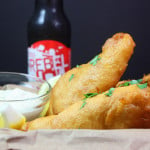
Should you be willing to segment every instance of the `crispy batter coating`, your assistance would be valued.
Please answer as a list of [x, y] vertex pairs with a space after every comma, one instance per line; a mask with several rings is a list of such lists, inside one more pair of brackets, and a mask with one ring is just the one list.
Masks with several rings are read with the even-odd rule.
[[40, 118], [26, 124], [26, 125], [22, 128], [27, 130], [44, 129], [115, 129], [138, 128], [150, 128], [150, 87], [148, 86], [142, 89], [141, 89], [135, 84], [123, 87], [116, 87], [111, 96], [106, 96], [107, 91], [104, 93], [91, 98], [88, 98], [84, 107], [82, 107], [83, 105], [83, 101], [79, 101], [66, 109], [62, 112], [59, 114], [55, 116], [48, 116], [44, 118]]
[[129, 60], [133, 52], [133, 50], [135, 46], [135, 44], [132, 38], [129, 34], [123, 33], [117, 33], [111, 38], [107, 40], [102, 48], [102, 53], [97, 56], [94, 61], [84, 64], [79, 67], [74, 68], [63, 75], [52, 90], [50, 98], [50, 104], [49, 109], [47, 115], [57, 114], [61, 112], [71, 105], [78, 101], [83, 99], [83, 95], [87, 93], [94, 92], [102, 92], [107, 90], [111, 87], [115, 86], [120, 79], [126, 69]]

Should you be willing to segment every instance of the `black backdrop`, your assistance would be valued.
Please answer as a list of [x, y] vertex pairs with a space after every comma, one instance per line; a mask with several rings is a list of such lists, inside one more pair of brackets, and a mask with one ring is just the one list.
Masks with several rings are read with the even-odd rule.
[[[136, 47], [135, 52], [130, 62], [127, 70], [123, 77], [124, 78], [138, 78], [145, 74], [150, 72], [149, 63], [150, 65], [150, 50], [149, 46], [150, 40], [150, 4], [149, 0], [87, 0], [64, 0], [64, 8], [67, 15], [71, 23], [72, 27], [72, 66], [86, 62], [97, 54], [101, 51], [101, 47], [105, 40], [112, 35], [117, 32], [127, 32], [131, 34], [136, 42]], [[0, 49], [1, 47], [0, 56], [0, 71], [26, 72], [27, 66], [27, 51], [26, 30], [26, 26], [27, 22], [33, 11], [34, 7], [34, 0], [5, 0], [1, 0], [0, 5]]]

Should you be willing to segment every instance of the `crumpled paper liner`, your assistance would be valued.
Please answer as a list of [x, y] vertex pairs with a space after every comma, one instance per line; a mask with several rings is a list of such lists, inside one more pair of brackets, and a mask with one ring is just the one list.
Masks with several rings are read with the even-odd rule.
[[99, 149], [104, 150], [149, 150], [150, 148], [150, 130], [148, 129], [140, 130], [142, 129], [134, 130], [40, 130], [25, 132], [8, 129], [0, 129], [0, 150], [82, 150], [86, 149], [87, 150], [95, 150]]

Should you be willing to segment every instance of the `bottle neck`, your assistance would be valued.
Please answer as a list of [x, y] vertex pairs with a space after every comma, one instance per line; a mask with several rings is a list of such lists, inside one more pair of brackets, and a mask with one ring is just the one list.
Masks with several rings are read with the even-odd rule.
[[53, 8], [58, 10], [62, 10], [63, 8], [63, 0], [35, 0], [35, 9], [44, 8], [48, 8], [46, 7]]

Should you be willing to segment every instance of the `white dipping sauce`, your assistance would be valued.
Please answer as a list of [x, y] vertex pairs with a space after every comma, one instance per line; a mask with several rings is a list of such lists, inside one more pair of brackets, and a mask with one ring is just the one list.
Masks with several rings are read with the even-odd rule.
[[[13, 89], [7, 90], [0, 90], [0, 113], [1, 111], [2, 105], [6, 105], [7, 104], [14, 108], [17, 112], [19, 112], [25, 116], [27, 120], [28, 121], [32, 120], [38, 117], [39, 117], [40, 114], [43, 108], [44, 107], [40, 107], [40, 104], [42, 104], [42, 100], [39, 98], [35, 99], [31, 99], [38, 97], [38, 95], [34, 93], [17, 88]], [[19, 101], [14, 101], [14, 100], [18, 100]], [[6, 99], [6, 103], [5, 101]], [[8, 101], [9, 99], [9, 103]]]
[[14, 88], [16, 89], [6, 90], [0, 90], [0, 100], [19, 100], [33, 98], [38, 96], [38, 95], [33, 93], [22, 90], [18, 88]]

